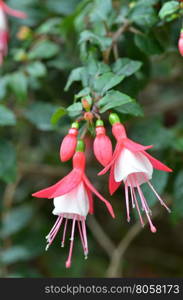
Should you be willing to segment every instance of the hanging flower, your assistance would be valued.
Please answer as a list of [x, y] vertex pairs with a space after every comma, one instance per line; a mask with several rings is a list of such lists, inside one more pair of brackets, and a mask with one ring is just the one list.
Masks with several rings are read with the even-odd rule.
[[60, 151], [60, 158], [63, 162], [67, 161], [73, 157], [76, 147], [77, 141], [78, 129], [79, 127], [77, 122], [74, 122], [69, 130], [68, 134], [65, 136], [61, 144]]
[[181, 55], [182, 57], [183, 55], [183, 29], [181, 29], [180, 36], [178, 42], [178, 46], [179, 52]]
[[[109, 190], [112, 195], [118, 188], [123, 181], [125, 188], [125, 192], [127, 215], [127, 221], [130, 221], [130, 203], [129, 191], [131, 197], [132, 207], [136, 207], [142, 225], [145, 225], [141, 214], [140, 205], [141, 205], [143, 211], [145, 212], [152, 232], [156, 232], [156, 229], [152, 222], [150, 217], [151, 211], [146, 200], [141, 188], [142, 183], [147, 183], [152, 191], [153, 191], [160, 202], [168, 211], [170, 211], [158, 194], [150, 181], [152, 178], [153, 168], [167, 172], [171, 172], [172, 170], [145, 151], [153, 147], [151, 146], [144, 146], [134, 142], [127, 137], [125, 129], [123, 125], [121, 124], [117, 114], [110, 114], [110, 121], [112, 125], [112, 130], [113, 134], [117, 141], [117, 144], [112, 158], [110, 162], [99, 174], [100, 175], [105, 174], [110, 168], [109, 186]], [[137, 197], [137, 192], [140, 199], [140, 203], [138, 202]]]
[[12, 9], [8, 6], [5, 4], [3, 0], [0, 0], [0, 66], [3, 62], [3, 58], [7, 55], [8, 50], [8, 46], [9, 34], [7, 18], [6, 14], [19, 18], [26, 18], [26, 14], [22, 12]]
[[112, 144], [110, 138], [106, 135], [106, 131], [104, 127], [104, 124], [102, 120], [98, 120], [96, 123], [96, 135], [93, 146], [95, 156], [98, 161], [104, 166], [105, 166], [111, 161], [112, 157]]
[[100, 200], [104, 202], [108, 210], [112, 217], [114, 217], [114, 213], [112, 208], [109, 202], [105, 199], [98, 192], [90, 182], [85, 173], [85, 156], [83, 152], [84, 150], [84, 143], [80, 140], [77, 144], [76, 152], [73, 158], [73, 170], [65, 177], [54, 185], [38, 192], [34, 193], [33, 196], [40, 198], [54, 198], [54, 207], [53, 214], [58, 216], [56, 222], [50, 232], [46, 238], [48, 243], [45, 250], [47, 250], [52, 243], [55, 238], [57, 233], [64, 222], [63, 235], [61, 246], [63, 247], [65, 242], [66, 233], [68, 221], [71, 220], [72, 222], [72, 227], [70, 241], [70, 248], [68, 257], [66, 263], [66, 268], [70, 268], [71, 263], [74, 241], [74, 236], [75, 228], [77, 225], [80, 236], [85, 258], [87, 258], [88, 250], [87, 238], [85, 222], [88, 213], [93, 214], [93, 198], [92, 193], [94, 193]]

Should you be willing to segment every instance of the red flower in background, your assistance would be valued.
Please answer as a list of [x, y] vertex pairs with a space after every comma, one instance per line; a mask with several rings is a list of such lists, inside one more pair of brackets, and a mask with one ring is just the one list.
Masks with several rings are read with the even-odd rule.
[[113, 134], [117, 141], [117, 144], [112, 158], [110, 162], [99, 174], [100, 175], [105, 174], [110, 168], [109, 186], [109, 190], [112, 195], [118, 188], [123, 181], [125, 188], [125, 192], [127, 215], [127, 221], [130, 222], [130, 214], [129, 191], [130, 191], [132, 207], [136, 207], [142, 225], [144, 225], [139, 205], [139, 201], [137, 199], [136, 193], [138, 193], [140, 200], [140, 204], [142, 207], [142, 209], [146, 214], [152, 232], [156, 232], [156, 228], [152, 223], [150, 216], [151, 211], [140, 187], [143, 183], [147, 183], [159, 200], [162, 205], [169, 211], [169, 209], [163, 201], [155, 190], [150, 181], [152, 177], [153, 172], [153, 168], [167, 172], [171, 172], [172, 170], [145, 151], [153, 147], [151, 146], [144, 146], [134, 142], [127, 137], [126, 132], [124, 126], [120, 122], [119, 117], [115, 114], [110, 114], [110, 120], [112, 124], [112, 130]]
[[104, 202], [108, 210], [112, 217], [114, 217], [114, 213], [112, 207], [108, 201], [100, 194], [90, 182], [85, 173], [85, 155], [82, 150], [84, 150], [82, 141], [78, 141], [77, 148], [76, 152], [73, 158], [73, 170], [65, 177], [54, 185], [33, 194], [33, 196], [40, 198], [54, 198], [54, 207], [53, 214], [58, 215], [57, 221], [46, 238], [48, 242], [46, 249], [51, 245], [64, 220], [65, 220], [65, 226], [64, 224], [62, 243], [62, 247], [64, 246], [67, 226], [68, 220], [72, 220], [72, 226], [70, 242], [70, 248], [68, 257], [66, 262], [66, 266], [68, 269], [71, 265], [72, 253], [73, 251], [74, 235], [76, 224], [77, 223], [80, 236], [83, 247], [85, 257], [87, 257], [88, 252], [88, 248], [86, 230], [85, 223], [86, 217], [88, 213], [93, 214], [93, 198], [92, 194], [95, 194], [100, 200]]
[[181, 55], [182, 57], [183, 55], [183, 28], [180, 33], [180, 36], [178, 42], [178, 46], [179, 52]]
[[25, 18], [27, 17], [25, 13], [12, 9], [3, 2], [5, 1], [0, 0], [0, 66], [3, 62], [3, 58], [7, 55], [8, 50], [8, 46], [9, 34], [7, 18], [7, 14], [18, 18]]

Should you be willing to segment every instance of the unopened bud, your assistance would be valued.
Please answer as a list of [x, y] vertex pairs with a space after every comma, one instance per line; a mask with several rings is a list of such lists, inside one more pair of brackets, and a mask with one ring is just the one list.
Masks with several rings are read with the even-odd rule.
[[90, 110], [91, 106], [89, 102], [88, 103], [87, 99], [82, 99], [82, 105], [84, 109], [88, 112]]
[[90, 123], [93, 119], [93, 113], [89, 112], [85, 112], [84, 114], [84, 118], [86, 121], [90, 121]]

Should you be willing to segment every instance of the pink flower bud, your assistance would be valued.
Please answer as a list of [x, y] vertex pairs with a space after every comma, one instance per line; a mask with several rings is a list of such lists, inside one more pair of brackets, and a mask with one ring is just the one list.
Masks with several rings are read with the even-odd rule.
[[72, 157], [74, 154], [76, 148], [77, 140], [78, 131], [77, 128], [70, 128], [68, 133], [64, 138], [61, 144], [60, 151], [60, 158], [63, 162], [67, 161], [72, 158]]
[[180, 53], [182, 57], [183, 55], [183, 33], [182, 31], [179, 38], [178, 45], [179, 53]]
[[109, 137], [106, 134], [105, 128], [103, 126], [100, 126], [96, 127], [96, 138], [95, 138], [93, 147], [95, 156], [98, 161], [104, 166], [105, 166], [111, 161], [112, 157], [112, 144]]

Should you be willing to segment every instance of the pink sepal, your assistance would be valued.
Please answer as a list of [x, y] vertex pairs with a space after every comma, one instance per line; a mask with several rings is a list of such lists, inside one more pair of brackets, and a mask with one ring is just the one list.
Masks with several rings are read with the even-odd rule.
[[70, 173], [58, 182], [55, 184], [45, 189], [39, 191], [31, 195], [38, 198], [49, 198], [49, 199], [61, 196], [67, 193], [68, 193], [76, 187], [81, 181], [82, 176], [83, 172], [81, 170], [77, 169], [73, 169]]
[[114, 164], [111, 168], [109, 178], [109, 191], [112, 196], [116, 190], [117, 190], [121, 183], [122, 182], [116, 182], [114, 178]]
[[153, 147], [153, 145], [146, 146], [139, 144], [135, 142], [130, 139], [126, 138], [127, 139], [122, 139], [121, 141], [126, 148], [131, 151], [134, 152], [144, 151]]
[[85, 185], [85, 186], [87, 193], [89, 201], [89, 213], [92, 214], [94, 213], [94, 209], [93, 198], [92, 192], [91, 192], [86, 184]]
[[84, 182], [90, 191], [94, 193], [100, 200], [104, 202], [109, 212], [114, 219], [115, 217], [114, 212], [112, 207], [110, 203], [100, 194], [90, 182], [85, 174], [84, 176], [83, 174], [83, 178]]
[[144, 151], [143, 152], [143, 153], [150, 161], [155, 169], [156, 169], [167, 172], [173, 172], [173, 170], [166, 166], [166, 165], [162, 163], [158, 160], [153, 157], [148, 153]]

